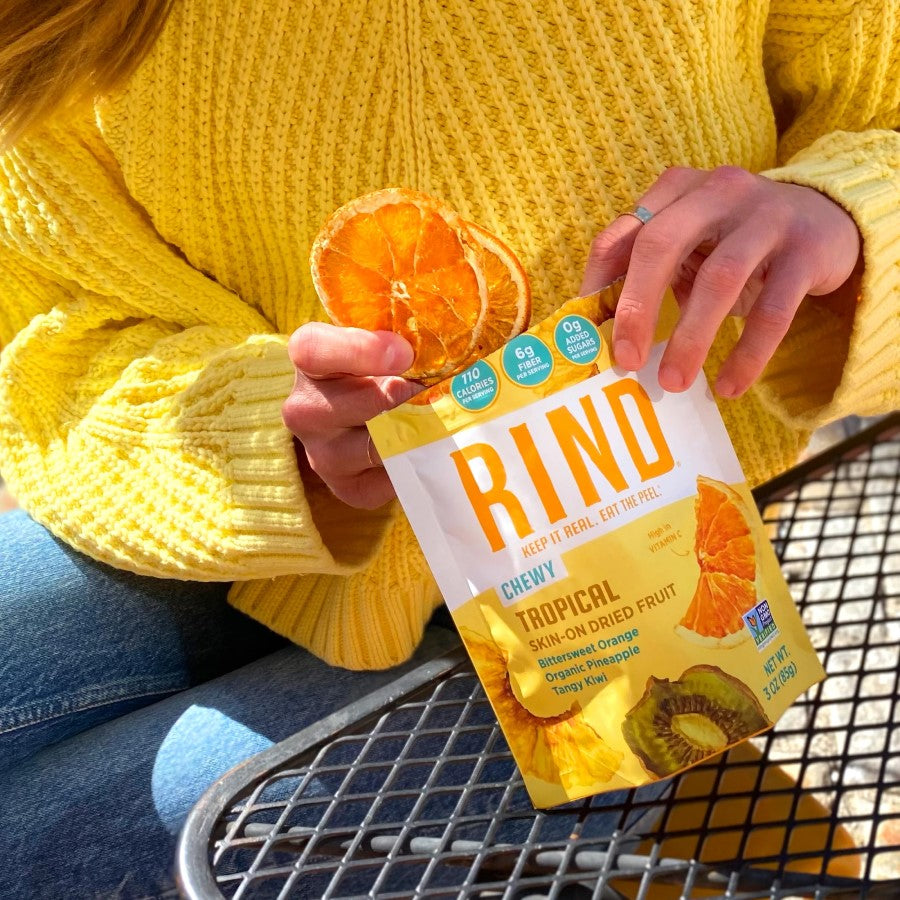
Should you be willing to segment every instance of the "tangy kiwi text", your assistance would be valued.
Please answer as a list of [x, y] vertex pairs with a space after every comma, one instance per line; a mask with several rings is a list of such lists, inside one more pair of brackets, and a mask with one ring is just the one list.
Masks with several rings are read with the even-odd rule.
[[[540, 528], [579, 513], [566, 508], [563, 497], [572, 505], [572, 484], [577, 488], [578, 502], [589, 508], [631, 489], [635, 481], [645, 482], [668, 472], [676, 465], [648, 394], [635, 379], [625, 378], [570, 402], [551, 409], [535, 421], [520, 422], [506, 429], [509, 439], [469, 444], [450, 454], [468, 499], [492, 551], [503, 550], [507, 543], [498, 521], [508, 521], [521, 540]], [[536, 519], [535, 507], [524, 499], [534, 491], [542, 509], [541, 522]], [[610, 433], [617, 439], [611, 444]]]

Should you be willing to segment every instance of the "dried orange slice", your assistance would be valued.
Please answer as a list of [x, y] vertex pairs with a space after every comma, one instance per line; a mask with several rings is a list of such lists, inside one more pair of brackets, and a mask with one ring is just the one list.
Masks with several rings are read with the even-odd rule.
[[749, 636], [741, 617], [756, 604], [755, 575], [756, 571], [755, 546], [745, 512], [744, 500], [730, 485], [700, 475], [697, 480], [698, 494], [694, 505], [697, 524], [694, 548], [700, 570], [698, 584], [691, 602], [675, 631], [683, 637], [710, 646], [723, 647], [734, 646]]
[[476, 341], [470, 362], [477, 361], [522, 332], [527, 326], [531, 311], [531, 296], [527, 275], [514, 253], [498, 238], [482, 227], [470, 222], [465, 222], [467, 227], [478, 245], [477, 263], [484, 275], [487, 288], [487, 309], [480, 335]]
[[311, 254], [312, 277], [323, 306], [336, 324], [397, 332], [410, 341], [416, 356], [406, 375], [430, 385], [465, 368], [525, 329], [531, 311], [530, 292], [527, 276], [511, 249], [484, 228], [464, 221], [445, 203], [425, 194], [402, 188], [390, 188], [360, 197], [343, 206], [330, 217], [314, 242]]
[[325, 309], [336, 324], [397, 332], [410, 342], [415, 352], [414, 363], [405, 375], [413, 379], [435, 379], [452, 373], [469, 357], [480, 335], [488, 304], [487, 284], [479, 262], [484, 253], [458, 214], [436, 198], [406, 189], [390, 188], [363, 196], [344, 205], [328, 219], [315, 241], [310, 255], [313, 281]]
[[[528, 323], [531, 312], [531, 294], [527, 275], [513, 252], [501, 241], [485, 229], [470, 222], [465, 222], [467, 227], [478, 244], [477, 257], [479, 267], [483, 273], [487, 284], [488, 302], [480, 336], [468, 357], [458, 367], [459, 371], [485, 357], [524, 330]], [[430, 404], [450, 391], [449, 382], [441, 381], [412, 398], [410, 402], [420, 405]]]

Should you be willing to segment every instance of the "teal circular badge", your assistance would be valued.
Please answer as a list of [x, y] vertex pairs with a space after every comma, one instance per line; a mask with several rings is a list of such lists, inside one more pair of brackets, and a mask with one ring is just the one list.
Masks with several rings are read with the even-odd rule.
[[573, 363], [580, 365], [587, 365], [594, 362], [602, 349], [602, 339], [596, 326], [588, 319], [579, 315], [569, 315], [564, 317], [557, 323], [554, 334], [554, 339], [557, 347], [562, 354]]
[[488, 407], [495, 399], [498, 389], [498, 376], [492, 367], [482, 359], [451, 379], [451, 394], [454, 400], [464, 409], [472, 411], [479, 411]]
[[553, 355], [549, 347], [540, 339], [528, 334], [523, 334], [508, 342], [503, 349], [502, 362], [505, 374], [516, 384], [531, 387], [541, 384], [549, 378], [553, 368]]

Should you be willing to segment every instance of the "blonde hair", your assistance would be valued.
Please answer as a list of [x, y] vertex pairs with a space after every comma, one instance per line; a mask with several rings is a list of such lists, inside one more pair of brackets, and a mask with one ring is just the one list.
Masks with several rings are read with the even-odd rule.
[[57, 111], [97, 96], [119, 85], [137, 66], [161, 30], [172, 0], [0, 0], [3, 9], [0, 13], [0, 148], [7, 147]]

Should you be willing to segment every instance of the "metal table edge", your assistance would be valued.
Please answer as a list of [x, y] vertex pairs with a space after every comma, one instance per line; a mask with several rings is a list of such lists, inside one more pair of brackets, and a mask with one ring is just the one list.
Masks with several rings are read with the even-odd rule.
[[193, 807], [182, 827], [177, 841], [175, 871], [179, 889], [188, 900], [224, 900], [209, 864], [209, 847], [208, 838], [220, 817], [246, 788], [290, 760], [325, 740], [333, 740], [342, 732], [362, 719], [398, 702], [438, 678], [444, 676], [468, 660], [465, 649], [458, 647], [426, 662], [388, 684], [338, 710], [235, 766], [210, 785]]

